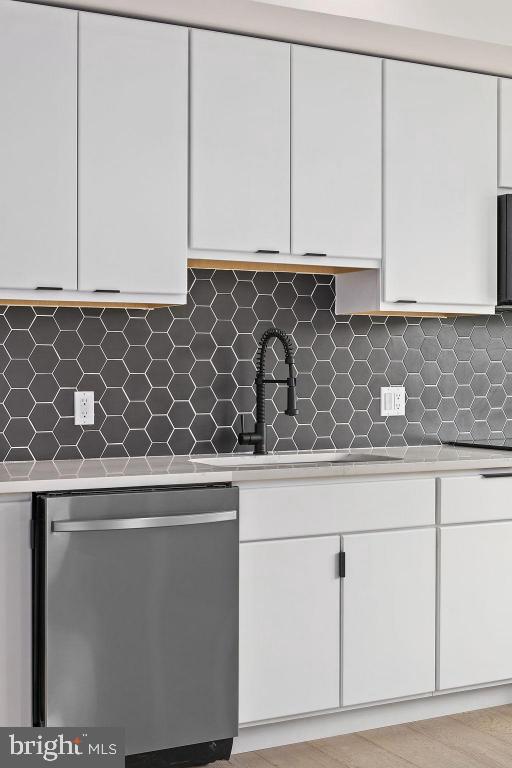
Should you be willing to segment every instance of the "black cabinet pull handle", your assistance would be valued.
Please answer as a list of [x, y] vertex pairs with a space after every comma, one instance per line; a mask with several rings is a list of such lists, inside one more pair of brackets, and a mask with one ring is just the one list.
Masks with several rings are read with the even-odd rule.
[[281, 252], [278, 250], [259, 249], [255, 251], [256, 253], [265, 254], [271, 254], [273, 255], [278, 254]]
[[417, 300], [409, 299], [400, 299], [396, 300], [392, 303], [399, 304], [413, 304], [417, 303]]
[[506, 478], [512, 478], [512, 472], [507, 472], [505, 473], [501, 473], [483, 474], [480, 476], [484, 479]]
[[327, 253], [319, 252], [307, 252], [303, 254], [303, 256], [318, 257], [326, 257], [327, 255]]
[[340, 578], [345, 578], [346, 576], [346, 554], [343, 550], [339, 554], [339, 574]]
[[62, 287], [52, 286], [38, 286], [37, 285], [36, 290], [55, 291], [60, 291], [64, 289]]
[[100, 293], [113, 293], [117, 294], [121, 292], [120, 291], [119, 289], [95, 289], [94, 293], [95, 292]]

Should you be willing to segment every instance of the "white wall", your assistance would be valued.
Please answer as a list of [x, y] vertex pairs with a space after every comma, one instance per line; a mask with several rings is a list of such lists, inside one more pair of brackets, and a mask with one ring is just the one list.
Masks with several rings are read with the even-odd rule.
[[263, 3], [372, 21], [471, 39], [508, 45], [512, 45], [512, 0], [258, 0]]

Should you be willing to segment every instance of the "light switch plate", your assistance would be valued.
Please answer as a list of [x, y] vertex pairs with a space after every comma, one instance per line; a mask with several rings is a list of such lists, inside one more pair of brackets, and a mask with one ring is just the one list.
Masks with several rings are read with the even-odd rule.
[[392, 386], [388, 387], [381, 387], [381, 416], [405, 415], [405, 404], [406, 398], [405, 387], [401, 386]]
[[74, 394], [74, 421], [75, 425], [94, 425], [94, 392], [88, 391], [76, 391]]

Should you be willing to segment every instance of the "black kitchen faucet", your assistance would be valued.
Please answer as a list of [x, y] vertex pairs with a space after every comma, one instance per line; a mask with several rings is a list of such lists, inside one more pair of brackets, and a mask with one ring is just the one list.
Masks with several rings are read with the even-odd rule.
[[[265, 331], [260, 340], [257, 358], [257, 369], [255, 381], [256, 397], [256, 417], [255, 428], [253, 432], [244, 432], [244, 414], [241, 415], [241, 431], [238, 437], [238, 444], [254, 446], [254, 454], [262, 455], [267, 453], [266, 442], [265, 397], [265, 385], [270, 384], [287, 384], [287, 407], [284, 413], [290, 416], [297, 416], [295, 388], [296, 388], [296, 378], [293, 359], [294, 349], [292, 340], [284, 331], [272, 327]], [[289, 368], [288, 378], [282, 379], [265, 378], [265, 361], [268, 344], [274, 337], [282, 343], [285, 353], [285, 362]]]

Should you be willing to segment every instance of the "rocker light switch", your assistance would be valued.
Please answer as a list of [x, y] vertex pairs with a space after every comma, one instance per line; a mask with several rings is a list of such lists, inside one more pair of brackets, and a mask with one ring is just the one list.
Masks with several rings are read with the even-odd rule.
[[406, 401], [405, 387], [400, 386], [381, 387], [381, 416], [405, 415], [405, 399]]

